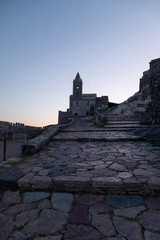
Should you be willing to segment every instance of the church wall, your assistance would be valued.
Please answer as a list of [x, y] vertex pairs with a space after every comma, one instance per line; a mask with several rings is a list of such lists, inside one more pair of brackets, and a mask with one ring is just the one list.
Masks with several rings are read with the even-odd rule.
[[93, 101], [85, 100], [80, 100], [78, 101], [72, 101], [72, 107], [70, 109], [71, 113], [72, 111], [72, 116], [75, 116], [73, 115], [78, 114], [78, 116], [86, 116], [88, 111], [89, 114], [90, 110], [90, 106], [95, 104], [95, 101], [91, 100]]

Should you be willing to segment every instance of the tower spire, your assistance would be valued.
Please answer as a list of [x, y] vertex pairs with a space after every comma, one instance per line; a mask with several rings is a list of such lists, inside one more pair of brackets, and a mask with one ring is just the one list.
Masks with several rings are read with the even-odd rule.
[[79, 72], [78, 71], [75, 79], [77, 81], [82, 81], [81, 77], [80, 76]]

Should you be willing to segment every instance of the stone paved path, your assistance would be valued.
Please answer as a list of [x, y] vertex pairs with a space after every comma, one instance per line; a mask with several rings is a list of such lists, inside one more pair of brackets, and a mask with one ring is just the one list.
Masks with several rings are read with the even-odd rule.
[[6, 190], [8, 191], [0, 191], [0, 212], [0, 239], [3, 240], [127, 240], [160, 240], [160, 197], [149, 197], [145, 198], [137, 195], [110, 195], [82, 194], [78, 194], [50, 192], [23, 192]]
[[[39, 189], [72, 192], [76, 192], [111, 193], [150, 194], [156, 194], [160, 192], [160, 147], [152, 145], [143, 141], [127, 140], [128, 138], [125, 139], [125, 132], [120, 132], [119, 134], [123, 135], [124, 139], [117, 141], [85, 141], [86, 133], [84, 129], [88, 128], [96, 135], [97, 133], [92, 125], [80, 124], [76, 122], [74, 126], [69, 127], [67, 132], [62, 134], [71, 135], [71, 129], [81, 129], [81, 132], [76, 132], [80, 139], [83, 139], [84, 141], [63, 141], [57, 141], [55, 137], [44, 150], [34, 155], [23, 157], [12, 158], [0, 167], [0, 182], [1, 186], [14, 187], [18, 185], [19, 189], [28, 190], [32, 190]], [[110, 133], [110, 137], [115, 133], [111, 131]], [[57, 137], [61, 134], [60, 132]]]
[[[73, 125], [55, 137], [44, 150], [32, 155], [11, 158], [0, 166], [0, 240], [92, 240], [160, 240], [160, 146], [154, 146], [139, 139], [131, 139], [128, 142], [126, 135], [133, 136], [131, 132], [117, 132], [125, 138], [114, 141], [97, 141], [97, 134], [100, 134], [101, 129], [94, 127], [93, 124], [85, 123], [80, 124], [78, 120]], [[92, 141], [86, 140], [86, 131], [92, 133], [93, 137]], [[72, 139], [67, 140], [67, 134], [77, 133], [77, 140], [72, 134]], [[110, 133], [106, 132], [110, 138], [114, 136], [115, 131], [110, 131]], [[65, 137], [58, 141], [58, 137], [65, 132]]]

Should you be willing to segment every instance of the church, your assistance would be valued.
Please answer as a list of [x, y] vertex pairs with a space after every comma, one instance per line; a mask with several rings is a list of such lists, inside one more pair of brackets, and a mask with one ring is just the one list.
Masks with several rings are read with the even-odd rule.
[[69, 120], [71, 118], [75, 116], [84, 117], [91, 115], [93, 116], [95, 111], [99, 109], [104, 109], [108, 108], [108, 96], [97, 97], [97, 94], [93, 93], [94, 94], [83, 94], [83, 82], [81, 78], [79, 73], [78, 72], [74, 80], [73, 81], [73, 93], [74, 94], [70, 95], [70, 105], [66, 112], [59, 111], [58, 125], [59, 124], [67, 123]]

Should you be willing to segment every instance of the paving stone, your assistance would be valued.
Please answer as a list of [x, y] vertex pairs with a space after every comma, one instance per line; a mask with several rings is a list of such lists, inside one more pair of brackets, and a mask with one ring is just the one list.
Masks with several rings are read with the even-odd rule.
[[53, 234], [62, 229], [62, 227], [66, 224], [67, 220], [67, 214], [63, 212], [55, 211], [51, 209], [44, 209], [42, 212], [40, 217], [39, 218], [29, 222], [23, 229], [24, 232], [28, 234], [36, 235], [44, 234], [48, 235]]
[[76, 202], [87, 205], [91, 205], [97, 203], [95, 202], [99, 202], [104, 200], [104, 196], [103, 195], [89, 194], [76, 194], [75, 198]]
[[127, 170], [125, 166], [115, 163], [114, 163], [108, 168], [113, 170], [116, 171], [120, 171], [121, 172], [122, 171], [123, 172]]
[[38, 209], [33, 209], [35, 210], [26, 211], [21, 213], [16, 216], [16, 221], [15, 219], [16, 225], [17, 229], [18, 228], [22, 227], [27, 223], [32, 220], [38, 217], [38, 214], [40, 210]]
[[45, 192], [26, 192], [24, 193], [23, 194], [23, 202], [26, 203], [36, 202], [49, 197], [50, 195], [49, 193]]
[[19, 191], [13, 191], [7, 190], [9, 191], [5, 191], [3, 195], [2, 202], [6, 203], [7, 204], [12, 204], [19, 203], [20, 202], [20, 198]]
[[28, 203], [24, 204], [26, 203], [22, 204], [17, 204], [13, 206], [7, 208], [7, 210], [5, 212], [6, 214], [13, 215], [17, 214], [21, 212], [28, 211], [35, 208], [37, 205], [35, 203], [31, 203], [27, 204]]
[[4, 173], [0, 175], [0, 184], [1, 186], [12, 187], [17, 187], [17, 182], [22, 176], [23, 178], [23, 173], [13, 167], [12, 167], [8, 169], [4, 172]]
[[147, 177], [152, 176], [154, 175], [154, 172], [149, 170], [143, 169], [137, 169], [133, 171], [133, 174], [136, 176], [149, 176]]
[[73, 200], [73, 195], [69, 193], [53, 193], [52, 196], [51, 202], [54, 208], [60, 211], [69, 212], [72, 206], [73, 201], [74, 199]]
[[33, 189], [41, 189], [43, 190], [52, 188], [52, 179], [50, 177], [46, 176], [34, 176], [30, 181], [29, 183], [31, 184]]
[[150, 211], [142, 213], [139, 217], [139, 221], [141, 225], [142, 224], [144, 228], [154, 230], [160, 231], [160, 211], [158, 210], [156, 211], [155, 209], [154, 211], [150, 210]]
[[151, 177], [150, 178], [148, 182], [148, 186], [152, 189], [158, 189], [159, 191], [160, 187], [160, 177], [153, 177], [155, 176]]
[[36, 240], [61, 240], [62, 238], [62, 236], [48, 236], [46, 237], [40, 237], [33, 239]]
[[159, 240], [160, 238], [160, 233], [155, 233], [147, 231], [144, 232], [145, 240]]
[[64, 240], [75, 240], [73, 239], [78, 240], [100, 240], [101, 238], [101, 234], [96, 230], [92, 227], [90, 226], [81, 225], [77, 225], [71, 224], [73, 225], [68, 224], [64, 236]]
[[160, 211], [160, 197], [158, 198], [150, 198], [146, 200], [147, 207], [151, 209], [159, 209]]
[[69, 217], [69, 223], [72, 224], [84, 224], [89, 225], [89, 219], [88, 210], [88, 206], [80, 204], [77, 204], [72, 212]]
[[1, 212], [8, 208], [8, 204], [1, 202], [0, 203], [0, 212]]
[[92, 186], [95, 187], [99, 187], [103, 188], [112, 187], [118, 188], [122, 186], [122, 182], [120, 178], [114, 177], [95, 177], [94, 179], [93, 177]]
[[128, 220], [121, 217], [115, 217], [117, 216], [113, 217], [113, 223], [117, 231], [123, 236], [127, 238], [127, 240], [142, 240], [142, 231], [140, 225], [138, 223], [131, 221]]
[[113, 211], [113, 207], [112, 207], [107, 204], [103, 203], [96, 203], [96, 204], [90, 207], [89, 212], [93, 215], [102, 214], [103, 213], [107, 213]]
[[124, 239], [121, 235], [121, 237], [110, 237], [103, 240], [125, 240], [125, 237]]
[[0, 239], [3, 240], [8, 240], [9, 236], [11, 232], [14, 227], [13, 217], [9, 216], [11, 217], [4, 216], [0, 214]]
[[134, 207], [139, 205], [142, 204], [143, 200], [142, 197], [134, 195], [108, 195], [106, 198], [106, 202], [111, 205], [117, 208], [121, 208]]
[[106, 214], [98, 214], [96, 215], [92, 215], [92, 225], [101, 233], [106, 236], [112, 236], [116, 234], [114, 227], [110, 219], [110, 215]]
[[139, 207], [135, 207], [123, 209], [118, 209], [114, 210], [114, 214], [120, 216], [128, 218], [134, 218], [132, 219], [136, 218], [136, 217], [140, 212], [145, 210], [145, 207], [143, 206], [137, 206]]
[[43, 168], [39, 167], [36, 167], [36, 166], [32, 168], [32, 172], [38, 172]]
[[31, 172], [27, 174], [23, 177], [21, 178], [17, 181], [18, 186], [24, 188], [28, 188], [30, 185], [30, 183], [29, 183], [32, 178], [35, 174], [34, 172]]
[[[12, 233], [9, 239], [10, 240], [23, 240], [27, 238], [27, 237], [24, 233], [23, 233], [19, 231], [16, 231]], [[32, 238], [29, 236], [28, 237], [29, 238], [31, 238], [29, 240]]]
[[120, 172], [118, 175], [118, 177], [122, 178], [123, 179], [124, 179], [132, 177], [132, 173], [130, 172]]
[[42, 200], [38, 205], [38, 208], [41, 209], [47, 209], [52, 208], [52, 204], [51, 203], [48, 199], [46, 199]]
[[38, 174], [40, 176], [47, 176], [49, 172], [49, 170], [45, 169], [41, 170]]

